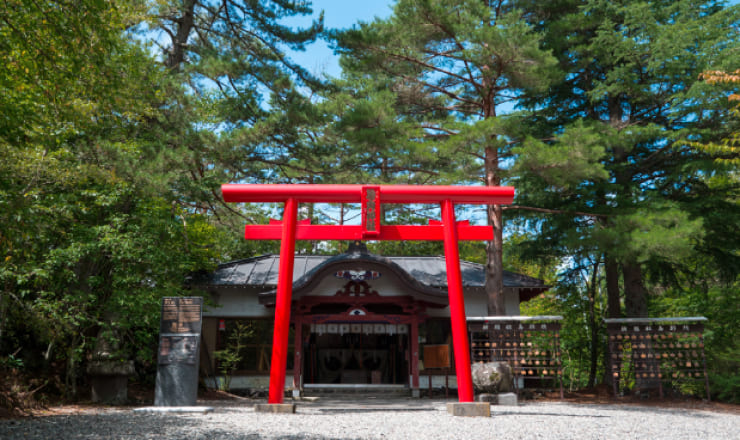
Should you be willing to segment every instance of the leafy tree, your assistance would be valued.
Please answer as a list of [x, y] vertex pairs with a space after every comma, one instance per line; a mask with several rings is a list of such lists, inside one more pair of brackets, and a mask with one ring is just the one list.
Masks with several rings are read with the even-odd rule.
[[[552, 172], [537, 159], [519, 162], [524, 178], [516, 182], [524, 203], [541, 207], [543, 211], [571, 212], [570, 216], [534, 217], [531, 224], [541, 229], [547, 242], [573, 246], [586, 240], [604, 252], [610, 316], [620, 316], [619, 292], [620, 280], [624, 291], [625, 311], [628, 316], [647, 316], [647, 274], [669, 281], [670, 275], [695, 251], [717, 250], [723, 257], [722, 265], [734, 265], [737, 257], [714, 246], [720, 224], [711, 219], [711, 212], [727, 212], [727, 189], [709, 186], [707, 177], [723, 174], [710, 155], [700, 153], [688, 146], [689, 140], [704, 143], [720, 140], [732, 126], [724, 96], [728, 90], [699, 80], [702, 71], [737, 63], [735, 31], [738, 8], [724, 8], [720, 2], [656, 1], [609, 2], [596, 0], [530, 4], [528, 20], [545, 35], [544, 44], [557, 55], [565, 75], [544, 95], [523, 97], [523, 105], [538, 109], [528, 121], [543, 134], [560, 132], [576, 123], [589, 128], [594, 141], [605, 148], [601, 164], [608, 173], [608, 179], [587, 179], [566, 189], [552, 185]], [[557, 147], [543, 141], [537, 154], [559, 153]]]
[[30, 370], [47, 369], [49, 378], [61, 377], [54, 385], [66, 396], [75, 397], [83, 368], [97, 336], [115, 330], [120, 336], [120, 356], [139, 361], [139, 366], [151, 366], [160, 296], [183, 293], [183, 278], [188, 272], [210, 267], [217, 258], [211, 242], [215, 232], [204, 219], [172, 203], [172, 173], [162, 164], [163, 147], [148, 122], [155, 117], [163, 82], [163, 73], [145, 49], [135, 42], [127, 31], [141, 12], [136, 3], [38, 1], [4, 3], [0, 22], [2, 65], [0, 81], [10, 91], [1, 98], [3, 119], [0, 134], [0, 276], [0, 356], [15, 353]]
[[[705, 334], [705, 346], [711, 393], [717, 399], [736, 403], [740, 401], [740, 379], [737, 374], [740, 348], [737, 342], [738, 314], [733, 304], [737, 302], [739, 289], [737, 277], [739, 272], [730, 258], [729, 265], [726, 256], [737, 251], [737, 239], [738, 195], [738, 125], [734, 124], [727, 135], [718, 141], [704, 144], [695, 141], [689, 145], [713, 157], [718, 169], [724, 171], [707, 176], [706, 184], [723, 203], [721, 212], [706, 213], [707, 223], [713, 224], [711, 240], [705, 240], [711, 245], [705, 246], [703, 254], [691, 260], [691, 271], [681, 273], [674, 286], [651, 305], [656, 314], [704, 316], [708, 318]], [[724, 84], [736, 87], [740, 82], [740, 70], [729, 74], [718, 70], [702, 73], [701, 78], [711, 84]], [[732, 115], [737, 123], [739, 114], [737, 92], [728, 96], [729, 101], [733, 104]], [[711, 206], [701, 206], [705, 210]]]
[[249, 338], [254, 336], [255, 332], [251, 322], [237, 322], [228, 337], [227, 342], [227, 347], [214, 353], [216, 360], [218, 360], [219, 370], [223, 376], [223, 382], [220, 384], [223, 390], [229, 391], [231, 384], [232, 375], [236, 370], [243, 358], [243, 350], [245, 347], [245, 341]]
[[117, 8], [105, 1], [81, 1], [74, 4], [51, 0], [28, 2], [16, 0], [8, 0], [0, 10], [0, 51], [4, 60], [0, 72], [0, 84], [4, 91], [0, 99], [3, 115], [0, 119], [0, 135], [5, 142], [15, 144], [48, 137], [78, 133], [91, 125], [90, 117], [101, 115], [112, 117], [111, 111], [118, 103], [120, 109], [123, 100], [130, 100], [134, 97], [121, 85], [127, 80], [136, 81], [136, 76], [148, 74], [148, 70], [116, 71], [106, 57], [113, 54], [119, 62], [133, 54], [121, 49], [120, 33], [136, 13], [137, 8]]
[[[662, 295], [651, 302], [651, 312], [661, 316], [703, 316], [707, 318], [704, 335], [706, 362], [710, 385], [710, 391], [713, 399], [736, 403], [740, 401], [740, 378], [737, 373], [739, 365], [738, 356], [740, 349], [737, 339], [737, 330], [740, 318], [734, 305], [740, 299], [738, 294], [740, 285], [737, 280], [726, 282], [719, 281], [718, 272], [711, 259], [705, 257], [692, 260], [696, 267], [694, 276], [681, 277], [680, 283], [667, 289]], [[703, 386], [697, 394], [703, 395]]]
[[313, 14], [310, 3], [277, 0], [249, 1], [226, 0], [211, 2], [188, 0], [183, 2], [160, 0], [152, 3], [148, 30], [160, 47], [164, 66], [169, 70], [172, 84], [167, 93], [177, 104], [164, 109], [160, 122], [170, 144], [188, 157], [189, 167], [179, 185], [183, 198], [201, 209], [236, 213], [233, 208], [222, 205], [219, 187], [223, 182], [308, 181], [331, 165], [330, 146], [312, 142], [312, 123], [320, 117], [311, 99], [310, 90], [321, 87], [321, 82], [287, 57], [286, 50], [303, 50], [320, 35], [323, 29], [322, 14], [307, 28], [298, 30], [282, 24], [283, 20]]
[[[707, 144], [695, 143], [691, 145], [701, 149], [714, 156], [716, 161], [733, 165], [740, 165], [740, 154], [739, 150], [740, 140], [740, 131], [736, 125], [731, 133], [726, 137], [718, 142], [711, 142]], [[710, 84], [715, 84], [740, 85], [740, 68], [732, 73], [728, 73], [721, 71], [711, 71], [703, 72], [700, 76], [703, 80]], [[732, 113], [735, 119], [740, 119], [740, 106], [737, 104], [740, 99], [740, 94], [734, 93], [727, 97], [730, 101], [735, 103]]]
[[[519, 155], [525, 155], [530, 150], [515, 151], [512, 147], [527, 136], [517, 116], [501, 117], [500, 108], [536, 91], [545, 91], [556, 74], [554, 57], [546, 50], [541, 50], [542, 36], [524, 21], [526, 12], [518, 8], [518, 1], [466, 1], [402, 0], [396, 3], [393, 16], [387, 19], [364, 23], [349, 30], [334, 34], [345, 72], [345, 84], [354, 100], [348, 100], [348, 111], [342, 115], [340, 124], [352, 149], [348, 155], [350, 159], [366, 163], [380, 180], [390, 179], [421, 183], [480, 183], [495, 187], [506, 182], [510, 163]], [[487, 284], [489, 315], [503, 315], [503, 207], [491, 206], [486, 216], [494, 231], [494, 239], [487, 248]], [[599, 168], [588, 166], [598, 154], [598, 148], [583, 143], [573, 150], [571, 163], [553, 164], [553, 168], [569, 168], [564, 174], [573, 180], [583, 175], [599, 174]]]

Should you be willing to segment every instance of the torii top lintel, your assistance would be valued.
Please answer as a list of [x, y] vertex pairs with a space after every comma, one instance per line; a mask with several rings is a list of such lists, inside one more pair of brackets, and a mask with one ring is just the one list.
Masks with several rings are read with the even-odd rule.
[[[294, 203], [361, 203], [361, 225], [312, 225], [307, 221], [295, 224], [295, 240], [443, 240], [445, 231], [441, 221], [430, 221], [430, 225], [381, 225], [380, 220], [381, 203], [394, 203], [507, 204], [513, 201], [514, 187], [425, 186], [399, 185], [369, 185], [261, 184], [226, 184], [221, 186], [225, 202], [286, 202], [291, 199]], [[245, 238], [251, 240], [278, 240], [282, 238], [282, 222], [272, 220], [269, 225], [246, 225]], [[492, 228], [484, 226], [471, 226], [465, 221], [454, 224], [457, 240], [491, 240], [493, 236]]]
[[390, 185], [310, 184], [224, 184], [221, 189], [225, 202], [283, 202], [290, 198], [294, 198], [298, 203], [358, 203], [362, 201], [363, 188], [376, 188], [380, 196], [380, 203], [399, 203], [403, 204], [416, 203], [441, 203], [446, 200], [461, 204], [511, 204], [514, 196], [514, 187], [445, 186]]

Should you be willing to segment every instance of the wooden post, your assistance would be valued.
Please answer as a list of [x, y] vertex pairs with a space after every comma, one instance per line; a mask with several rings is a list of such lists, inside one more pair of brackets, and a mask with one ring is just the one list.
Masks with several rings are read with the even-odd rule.
[[458, 245], [456, 231], [454, 207], [452, 201], [448, 199], [442, 202], [442, 220], [444, 227], [444, 245], [448, 284], [448, 291], [453, 347], [458, 388], [459, 402], [473, 402], [474, 399], [469, 344], [460, 266]]
[[418, 319], [413, 319], [410, 326], [410, 345], [410, 352], [411, 376], [411, 389], [419, 389], [419, 363], [418, 365], [419, 357], [418, 330]]
[[278, 282], [277, 286], [273, 343], [268, 402], [270, 404], [282, 404], [284, 395], [289, 331], [292, 292], [293, 273], [297, 216], [297, 201], [293, 198], [286, 199], [283, 219]]
[[294, 356], [293, 379], [293, 389], [301, 391], [302, 387], [301, 381], [303, 352], [302, 331], [303, 323], [299, 316], [297, 316], [294, 322], [295, 329], [294, 334]]

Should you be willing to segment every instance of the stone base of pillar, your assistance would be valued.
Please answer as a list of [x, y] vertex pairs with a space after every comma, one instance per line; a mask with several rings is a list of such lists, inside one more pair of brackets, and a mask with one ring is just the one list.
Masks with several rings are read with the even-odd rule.
[[91, 388], [91, 398], [93, 402], [114, 405], [125, 405], [128, 401], [128, 391], [127, 386], [129, 376], [135, 373], [133, 361], [122, 362], [109, 360], [94, 360], [88, 365], [87, 372], [90, 378]]
[[255, 412], [272, 413], [291, 414], [296, 412], [296, 404], [255, 404]]
[[91, 398], [92, 402], [113, 405], [125, 405], [128, 401], [128, 389], [127, 391], [128, 376], [94, 376], [90, 378], [91, 388]]
[[490, 417], [490, 404], [485, 402], [457, 402], [455, 403], [447, 403], [447, 412], [454, 416], [479, 417]]
[[496, 394], [484, 393], [477, 396], [478, 402], [484, 402], [489, 403], [493, 405], [512, 406], [518, 406], [518, 399], [516, 393], [502, 393]]

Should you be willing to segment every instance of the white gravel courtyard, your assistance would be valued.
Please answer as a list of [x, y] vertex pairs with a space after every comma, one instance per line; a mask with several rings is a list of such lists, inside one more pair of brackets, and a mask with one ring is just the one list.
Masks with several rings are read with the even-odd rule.
[[215, 402], [214, 412], [206, 414], [164, 414], [135, 412], [131, 409], [96, 408], [84, 409], [76, 413], [7, 420], [0, 420], [0, 440], [15, 440], [68, 439], [72, 440], [135, 439], [185, 440], [298, 439], [498, 439], [671, 439], [740, 439], [740, 414], [676, 408], [665, 408], [623, 405], [590, 405], [566, 403], [538, 403], [526, 402], [517, 406], [492, 406], [491, 418], [472, 418], [454, 417], [447, 413], [444, 400], [402, 399], [384, 401], [359, 398], [298, 403], [296, 414], [267, 414], [254, 412], [252, 405], [229, 402]]

